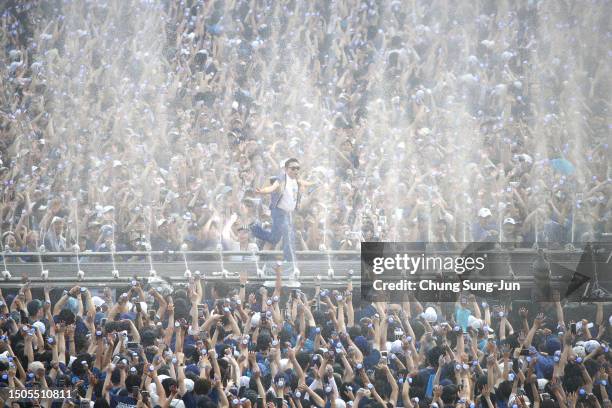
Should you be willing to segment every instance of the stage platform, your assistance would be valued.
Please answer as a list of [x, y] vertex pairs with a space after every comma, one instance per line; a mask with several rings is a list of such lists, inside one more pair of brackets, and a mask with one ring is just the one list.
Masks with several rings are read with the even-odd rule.
[[[149, 278], [151, 269], [155, 270], [157, 275], [171, 282], [186, 282], [185, 274], [186, 268], [195, 276], [196, 270], [208, 281], [223, 280], [227, 282], [238, 282], [240, 272], [246, 272], [250, 282], [265, 282], [274, 278], [274, 268], [283, 255], [278, 251], [262, 251], [254, 254], [249, 252], [209, 251], [187, 252], [153, 252], [149, 253], [137, 252], [118, 252], [114, 254], [115, 263], [108, 252], [80, 254], [80, 269], [85, 273], [83, 281], [86, 285], [119, 287], [128, 284], [134, 277]], [[288, 281], [298, 281], [303, 286], [313, 285], [319, 277], [326, 287], [344, 286], [350, 271], [354, 271], [352, 278], [357, 285], [360, 281], [361, 263], [360, 253], [352, 251], [298, 251], [296, 255], [296, 263], [299, 273], [296, 277], [290, 264], [283, 265], [283, 277]], [[41, 265], [38, 253], [6, 253], [6, 269], [11, 273], [11, 280], [0, 279], [0, 287], [13, 287], [19, 284], [22, 276], [27, 275], [33, 287], [40, 287], [51, 284], [61, 286], [76, 282], [79, 268], [74, 253], [43, 253]], [[533, 263], [537, 258], [537, 252], [532, 249], [516, 249], [509, 252], [499, 252], [512, 268], [517, 281], [525, 282], [526, 287], [533, 285]], [[578, 268], [583, 251], [552, 250], [546, 252], [550, 262], [552, 279], [567, 279]], [[599, 262], [597, 266], [599, 282], [605, 286], [612, 287], [612, 270], [609, 262]], [[43, 280], [40, 274], [43, 269], [48, 271], [48, 280]], [[119, 271], [119, 278], [113, 278], [112, 270]], [[16, 262], [20, 259], [28, 262]]]

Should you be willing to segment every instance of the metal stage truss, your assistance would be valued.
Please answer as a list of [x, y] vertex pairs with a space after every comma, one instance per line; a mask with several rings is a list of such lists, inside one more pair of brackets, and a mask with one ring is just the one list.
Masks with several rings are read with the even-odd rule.
[[[108, 252], [80, 252], [78, 265], [75, 253], [29, 253], [23, 252], [4, 253], [5, 269], [10, 272], [11, 279], [0, 279], [0, 287], [13, 287], [19, 283], [21, 277], [27, 274], [33, 287], [52, 285], [64, 286], [76, 282], [79, 268], [84, 272], [83, 281], [85, 285], [118, 287], [127, 285], [133, 277], [149, 277], [151, 269], [155, 270], [157, 275], [172, 282], [184, 282], [187, 268], [193, 275], [198, 270], [208, 281], [223, 280], [230, 282], [238, 282], [240, 272], [247, 272], [250, 282], [269, 281], [274, 278], [274, 267], [283, 254], [279, 251], [242, 252], [218, 251], [162, 252], [158, 251], [144, 252], [123, 251], [112, 254]], [[297, 251], [296, 256], [299, 276], [291, 276], [292, 268], [288, 265], [284, 266], [284, 276], [299, 282], [303, 286], [311, 286], [319, 276], [324, 286], [333, 287], [345, 285], [350, 270], [354, 271], [353, 280], [357, 285], [360, 280], [361, 261], [359, 251]], [[516, 249], [509, 252], [511, 265], [516, 279], [527, 285], [533, 285], [533, 263], [538, 253], [532, 249]], [[567, 276], [556, 276], [560, 278], [571, 278], [571, 272], [575, 271], [583, 251], [546, 251], [551, 264], [561, 268], [551, 269], [554, 278], [555, 270], [563, 270]], [[612, 286], [612, 276], [609, 261], [599, 265], [599, 282], [608, 287]], [[43, 280], [40, 273], [43, 269], [48, 271], [48, 278]], [[119, 278], [112, 277], [113, 269], [119, 272]]]

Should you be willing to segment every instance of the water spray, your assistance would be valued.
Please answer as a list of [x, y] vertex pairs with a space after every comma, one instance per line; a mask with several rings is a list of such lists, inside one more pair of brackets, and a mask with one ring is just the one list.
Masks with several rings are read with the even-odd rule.
[[147, 257], [149, 265], [149, 277], [153, 278], [157, 277], [157, 274], [154, 268], [153, 263], [151, 251], [152, 251], [151, 238], [151, 219], [148, 217], [146, 217], [147, 223], [147, 227], [149, 235], [149, 236], [147, 240], [144, 245], [145, 249], [147, 253]]
[[76, 255], [77, 271], [77, 281], [83, 281], [85, 273], [81, 270], [80, 263], [80, 257], [79, 236], [78, 213], [78, 200], [73, 198], [75, 205], [74, 215], [75, 223], [75, 230], [76, 242], [72, 248]]
[[9, 271], [7, 266], [5, 254], [10, 251], [10, 250], [5, 247], [3, 242], [2, 245], [2, 263], [3, 261], [4, 270], [2, 271], [2, 275], [5, 280], [10, 280], [11, 278], [11, 274]]
[[79, 256], [80, 248], [78, 244], [78, 243], [73, 245], [72, 249], [75, 253], [76, 255], [77, 269], [77, 279], [78, 281], [82, 281], [84, 277], [84, 271], [81, 270], [80, 264], [80, 260]]
[[152, 252], [152, 247], [150, 243], [146, 241], [145, 245], [145, 249], [147, 253], [147, 257], [149, 265], [149, 276], [152, 278], [157, 277], [157, 274], [154, 268], [153, 264], [151, 250]]
[[186, 243], [183, 243], [180, 248], [184, 263], [185, 267], [184, 276], [186, 279], [190, 279], [192, 276], [192, 274], [189, 268], [186, 255], [186, 251], [188, 250], [188, 247]]
[[[319, 250], [326, 253], [327, 258], [328, 268], [327, 275], [330, 280], [334, 278], [334, 270], [331, 263], [331, 255], [328, 249], [326, 244], [327, 238], [327, 227], [328, 209], [326, 205], [322, 205], [324, 209], [325, 213], [323, 220], [323, 243], [319, 246]], [[326, 183], [325, 187], [328, 188], [328, 186]]]
[[258, 249], [257, 245], [254, 243], [249, 243], [248, 248], [249, 252], [250, 251], [255, 264], [256, 272], [258, 278], [263, 278], [264, 274], [264, 270], [260, 268], [259, 263], [259, 256], [257, 255]]
[[223, 250], [223, 246], [221, 242], [220, 242], [216, 245], [216, 249], [219, 255], [220, 269], [222, 270], [216, 274], [221, 274], [224, 278], [228, 278], [230, 274], [230, 272], [229, 271], [225, 269], [224, 262]]
[[42, 258], [42, 254], [46, 252], [46, 248], [44, 244], [41, 244], [38, 248], [38, 259], [41, 272], [41, 278], [46, 281], [48, 278], [49, 272], [46, 268], [45, 270], [44, 264]]

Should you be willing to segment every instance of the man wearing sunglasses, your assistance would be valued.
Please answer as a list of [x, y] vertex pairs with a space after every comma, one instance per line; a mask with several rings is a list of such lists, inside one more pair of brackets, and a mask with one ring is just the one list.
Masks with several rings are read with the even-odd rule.
[[293, 262], [294, 235], [292, 223], [292, 213], [298, 208], [301, 196], [301, 189], [313, 184], [299, 178], [299, 172], [300, 168], [299, 161], [295, 158], [290, 158], [285, 162], [284, 169], [284, 173], [276, 178], [272, 184], [264, 188], [259, 188], [254, 191], [259, 194], [271, 194], [271, 200], [270, 205], [272, 220], [272, 227], [270, 231], [263, 229], [259, 224], [251, 224], [251, 230], [254, 236], [267, 242], [265, 249], [269, 249], [274, 248], [279, 241], [283, 238], [283, 247], [284, 261]]

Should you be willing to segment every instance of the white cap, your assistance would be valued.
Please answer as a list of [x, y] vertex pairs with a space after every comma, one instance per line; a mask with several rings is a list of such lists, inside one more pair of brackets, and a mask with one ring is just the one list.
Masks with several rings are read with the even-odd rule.
[[504, 226], [506, 224], [510, 224], [515, 225], [516, 223], [516, 222], [513, 218], [509, 217], [507, 218], [505, 218], [503, 222]]
[[[508, 402], [508, 406], [511, 406], [515, 404], [516, 400], [516, 394], [511, 394], [509, 399]], [[529, 398], [525, 395], [522, 396], [525, 403], [528, 407], [532, 405], [531, 404]]]
[[56, 216], [54, 216], [51, 222], [51, 224], [55, 224], [57, 222], [62, 222], [64, 221], [63, 218]]
[[402, 341], [400, 340], [396, 340], [392, 342], [389, 348], [391, 352], [396, 354], [401, 352], [402, 350]]
[[184, 385], [187, 392], [192, 391], [194, 386], [194, 381], [188, 378], [185, 378], [184, 381]]
[[40, 321], [37, 321], [33, 323], [32, 326], [36, 327], [41, 334], [44, 334], [46, 329], [44, 323]]
[[280, 362], [279, 367], [281, 371], [284, 371], [290, 368], [290, 363], [288, 358], [284, 358], [280, 360]]
[[574, 353], [579, 357], [584, 358], [586, 355], [585, 347], [580, 345], [573, 347], [573, 349]]
[[596, 340], [588, 340], [584, 345], [585, 351], [588, 355], [589, 354], [595, 350], [600, 346], [600, 343]]
[[97, 296], [93, 296], [92, 299], [92, 301], [96, 307], [98, 307], [102, 306], [105, 302], [101, 297]]
[[251, 319], [251, 327], [257, 327], [259, 324], [261, 317], [260, 313], [254, 313]]
[[246, 376], [241, 376], [239, 380], [239, 386], [242, 387], [248, 387], [250, 382], [250, 377]]
[[481, 320], [476, 318], [472, 315], [471, 314], [468, 318], [468, 326], [472, 327], [474, 330], [478, 330], [482, 327], [482, 323]]
[[482, 218], [484, 218], [488, 217], [492, 215], [490, 210], [487, 208], [482, 207], [478, 212], [478, 216]]
[[346, 408], [346, 403], [343, 399], [339, 398], [337, 398], [335, 402], [335, 404], [336, 408]]
[[437, 321], [437, 314], [436, 310], [432, 307], [428, 307], [423, 314], [424, 319], [429, 322], [432, 323]]
[[32, 372], [36, 372], [38, 370], [45, 370], [45, 368], [42, 362], [38, 361], [34, 361], [28, 364], [28, 370]]
[[540, 391], [543, 392], [545, 388], [549, 381], [547, 379], [543, 378], [539, 379], [537, 379], [537, 384]]

